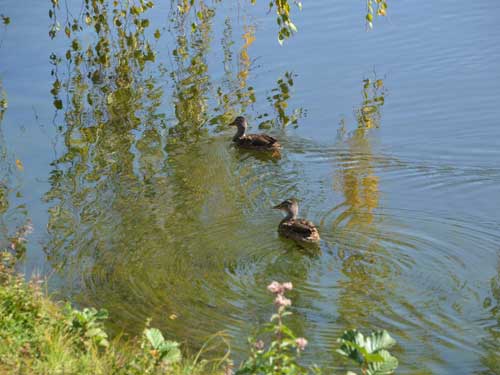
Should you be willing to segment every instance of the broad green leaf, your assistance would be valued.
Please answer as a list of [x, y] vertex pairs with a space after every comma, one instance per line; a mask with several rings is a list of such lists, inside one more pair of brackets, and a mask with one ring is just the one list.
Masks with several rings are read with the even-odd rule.
[[179, 344], [176, 342], [170, 341], [166, 341], [161, 344], [159, 348], [160, 354], [162, 361], [170, 364], [173, 363], [180, 361], [182, 358], [181, 352], [179, 348]]
[[398, 361], [395, 357], [391, 356], [389, 352], [385, 350], [380, 350], [378, 354], [383, 358], [383, 361], [377, 362], [373, 362], [368, 364], [367, 375], [384, 375], [391, 374], [395, 371], [398, 366]]
[[365, 338], [362, 333], [355, 330], [346, 331], [338, 341], [342, 343], [341, 348], [337, 350], [338, 353], [354, 360], [359, 364], [367, 364], [368, 368], [365, 369], [369, 375], [380, 375], [391, 374], [398, 367], [398, 362], [396, 358], [390, 355], [387, 349], [393, 346], [396, 342], [385, 330], [373, 332]]
[[86, 336], [90, 338], [101, 336], [99, 337], [107, 337], [107, 334], [100, 328], [91, 328], [93, 329], [89, 329], [86, 333], [85, 331], [85, 336]]
[[147, 338], [151, 345], [154, 349], [159, 350], [161, 345], [165, 343], [165, 340], [160, 330], [155, 328], [149, 328], [144, 331], [145, 338], [146, 337]]
[[395, 345], [396, 341], [389, 335], [387, 331], [383, 330], [384, 331], [378, 331], [374, 332], [368, 337], [366, 339], [365, 347], [369, 353], [373, 353], [379, 350], [384, 349], [388, 349]]

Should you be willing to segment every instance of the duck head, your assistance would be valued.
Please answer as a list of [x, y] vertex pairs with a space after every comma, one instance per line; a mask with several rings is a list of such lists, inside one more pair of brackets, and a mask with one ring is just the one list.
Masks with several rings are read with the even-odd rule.
[[233, 122], [228, 125], [232, 126], [236, 126], [237, 127], [237, 131], [234, 137], [233, 136], [233, 140], [240, 138], [245, 135], [246, 130], [248, 126], [247, 121], [244, 116], [237, 116]]
[[273, 209], [278, 209], [285, 212], [286, 214], [285, 220], [294, 219], [296, 219], [298, 215], [298, 209], [299, 211], [298, 202], [295, 198], [290, 198], [273, 207]]

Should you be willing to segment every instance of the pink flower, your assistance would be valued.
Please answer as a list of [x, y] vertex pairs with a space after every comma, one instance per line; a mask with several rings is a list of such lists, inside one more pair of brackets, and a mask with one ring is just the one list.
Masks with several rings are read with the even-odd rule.
[[289, 291], [293, 289], [293, 286], [291, 282], [286, 282], [282, 284], [276, 281], [272, 281], [267, 287], [267, 288], [271, 293], [278, 294], [283, 294], [285, 291]]
[[283, 307], [290, 306], [291, 304], [291, 300], [283, 296], [283, 294], [278, 294], [275, 299], [275, 305], [279, 307]]
[[298, 347], [298, 349], [303, 351], [307, 345], [308, 343], [308, 341], [304, 338], [300, 337], [295, 340], [295, 342]]
[[272, 281], [267, 287], [268, 291], [275, 294], [279, 294], [283, 293], [283, 289], [282, 285], [278, 282], [276, 281]]

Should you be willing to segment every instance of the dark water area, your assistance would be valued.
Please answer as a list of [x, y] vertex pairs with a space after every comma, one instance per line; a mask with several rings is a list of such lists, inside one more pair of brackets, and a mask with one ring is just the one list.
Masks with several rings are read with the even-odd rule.
[[[196, 3], [200, 16], [189, 16], [182, 22], [175, 18], [176, 10], [165, 2], [144, 13], [151, 23], [135, 46], [118, 49], [119, 55], [107, 69], [63, 58], [72, 41], [63, 35], [49, 39], [49, 2], [0, 0], [0, 13], [10, 16], [11, 24], [0, 30], [0, 82], [8, 101], [0, 127], [0, 185], [5, 202], [0, 209], [0, 245], [8, 246], [10, 236], [29, 220], [33, 226], [21, 271], [49, 275], [51, 292], [80, 306], [104, 307], [110, 311], [110, 325], [116, 332], [139, 333], [148, 317], [169, 336], [197, 349], [210, 335], [221, 330], [230, 334], [234, 358], [240, 358], [255, 327], [269, 319], [273, 297], [264, 289], [271, 280], [294, 282], [292, 326], [310, 341], [305, 358], [327, 368], [344, 368], [336, 351], [338, 338], [346, 328], [387, 329], [396, 339], [400, 374], [496, 374], [500, 367], [500, 27], [498, 19], [500, 3], [490, 0], [461, 4], [450, 1], [389, 3], [388, 17], [375, 19], [373, 31], [364, 30], [365, 2], [319, 0], [305, 3], [301, 12], [292, 12], [299, 33], [279, 46], [274, 13], [267, 14], [266, 4], [251, 5], [247, 2]], [[292, 195], [300, 200], [300, 214], [318, 225], [322, 239], [319, 251], [311, 252], [278, 237], [277, 228], [281, 216], [269, 208]], [[226, 126], [238, 113], [247, 116], [253, 132], [265, 131], [279, 138], [283, 148], [280, 159], [268, 159], [235, 149], [231, 144], [233, 129]], [[139, 70], [135, 64], [141, 40], [150, 41], [157, 58]], [[84, 50], [98, 42], [94, 31], [86, 29], [78, 34]], [[56, 75], [52, 75], [51, 52], [61, 56]], [[50, 93], [56, 78], [62, 83], [56, 98]], [[78, 14], [80, 1], [69, 1], [68, 9]], [[61, 100], [62, 110], [54, 108], [54, 99]], [[155, 29], [162, 31], [159, 40], [153, 34]]]

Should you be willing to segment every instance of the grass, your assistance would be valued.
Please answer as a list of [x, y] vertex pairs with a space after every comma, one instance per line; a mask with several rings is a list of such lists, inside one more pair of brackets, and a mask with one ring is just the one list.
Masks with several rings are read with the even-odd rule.
[[224, 375], [229, 364], [228, 355], [220, 359], [211, 361], [201, 359], [205, 347], [196, 355], [183, 358], [175, 342], [165, 340], [158, 330], [146, 329], [143, 336], [130, 341], [123, 341], [119, 337], [109, 342], [102, 323], [106, 316], [105, 312], [92, 309], [77, 310], [53, 301], [42, 290], [40, 282], [35, 281], [27, 282], [13, 270], [11, 259], [8, 253], [2, 253], [0, 260], [0, 374], [87, 374], [98, 375], [121, 374]]

